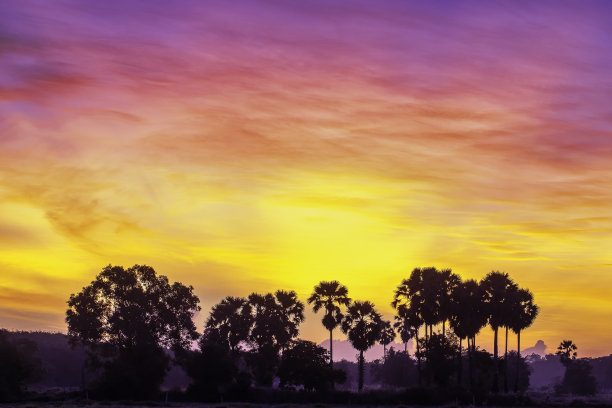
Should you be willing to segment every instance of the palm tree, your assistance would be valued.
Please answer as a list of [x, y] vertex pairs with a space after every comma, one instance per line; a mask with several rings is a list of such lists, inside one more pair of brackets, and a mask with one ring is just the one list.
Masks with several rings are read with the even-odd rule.
[[433, 326], [441, 322], [442, 320], [440, 314], [440, 303], [439, 305], [442, 281], [440, 273], [436, 268], [431, 267], [421, 269], [420, 295], [421, 299], [421, 312], [426, 328], [426, 339], [428, 338], [427, 327], [429, 327], [429, 338], [431, 338], [433, 334]]
[[206, 323], [206, 328], [216, 330], [220, 337], [233, 352], [235, 352], [240, 343], [247, 340], [253, 321], [251, 307], [246, 298], [234, 297], [228, 296], [222, 300], [212, 308]]
[[349, 340], [354, 348], [359, 351], [359, 358], [358, 362], [359, 368], [359, 378], [358, 389], [360, 392], [363, 388], [364, 362], [363, 353], [375, 344], [379, 337], [382, 322], [381, 315], [375, 310], [374, 305], [368, 301], [356, 301], [349, 306], [341, 324], [342, 331], [347, 335]]
[[394, 317], [395, 322], [394, 322], [393, 326], [399, 335], [404, 345], [404, 352], [407, 352], [407, 345], [410, 339], [414, 337], [417, 333], [415, 329], [423, 323], [418, 320], [418, 315], [414, 313], [410, 308], [405, 305], [399, 305], [397, 309], [397, 313]]
[[395, 340], [396, 334], [392, 326], [390, 321], [382, 321], [380, 329], [380, 336], [378, 342], [383, 345], [383, 360], [387, 359], [386, 358], [386, 346]]
[[277, 290], [274, 294], [282, 323], [282, 330], [279, 331], [276, 337], [281, 349], [284, 351], [291, 340], [297, 337], [299, 333], [298, 327], [300, 323], [304, 321], [304, 304], [298, 300], [297, 295], [295, 291], [289, 291]]
[[517, 309], [518, 295], [519, 289], [517, 285], [513, 285], [508, 288], [504, 302], [503, 311], [503, 326], [505, 329], [505, 339], [504, 362], [504, 393], [508, 393], [508, 332], [514, 320]]
[[577, 347], [572, 340], [563, 340], [558, 347], [555, 354], [559, 356], [561, 361], [566, 366], [568, 362], [577, 358]]
[[446, 322], [450, 317], [455, 307], [453, 300], [453, 293], [457, 287], [461, 286], [461, 278], [456, 274], [452, 273], [451, 269], [445, 269], [438, 272], [437, 293], [438, 317], [442, 324], [442, 335], [445, 336], [445, 328]]
[[521, 358], [520, 351], [520, 337], [521, 331], [531, 326], [538, 314], [539, 308], [533, 301], [533, 295], [528, 289], [519, 289], [515, 295], [515, 299], [512, 303], [514, 309], [512, 314], [513, 318], [510, 326], [512, 331], [517, 334], [517, 354], [518, 360], [516, 370], [514, 391], [518, 392], [519, 370]]
[[[457, 380], [458, 385], [461, 387], [462, 383], [462, 340], [469, 337], [468, 322], [471, 313], [470, 302], [470, 293], [464, 284], [460, 284], [453, 287], [451, 295], [451, 308], [452, 312], [449, 316], [449, 323], [450, 327], [459, 339], [459, 346]], [[470, 353], [468, 344], [468, 353]]]
[[337, 281], [329, 281], [331, 282], [322, 281], [315, 287], [313, 292], [307, 300], [308, 304], [313, 304], [313, 312], [318, 312], [321, 308], [325, 309], [325, 314], [321, 322], [329, 332], [330, 336], [330, 367], [333, 367], [333, 331], [342, 321], [343, 316], [341, 306], [348, 306], [351, 300], [348, 296], [348, 289]]
[[480, 330], [487, 325], [488, 320], [488, 316], [485, 303], [485, 292], [476, 280], [465, 280], [462, 285], [463, 292], [462, 305], [464, 325], [468, 341], [468, 356], [470, 379], [470, 386], [473, 392], [473, 377], [472, 356], [476, 349], [475, 343], [475, 339]]
[[485, 302], [489, 324], [494, 331], [494, 365], [493, 392], [499, 392], [499, 372], [498, 349], [498, 328], [504, 326], [508, 320], [508, 292], [512, 290], [517, 285], [510, 279], [508, 274], [497, 271], [492, 271], [484, 277], [480, 284], [485, 294]]
[[[415, 268], [411, 273], [409, 279], [403, 279], [394, 292], [394, 299], [391, 304], [399, 313], [400, 307], [404, 307], [406, 309], [403, 313], [407, 315], [409, 309], [411, 315], [418, 317], [413, 320], [414, 322], [418, 321], [420, 324], [414, 327], [417, 332], [421, 325], [425, 324], [425, 335], [427, 338], [427, 321], [425, 319], [425, 306], [426, 308], [423, 285], [423, 269], [419, 268]], [[428, 309], [431, 308], [427, 304]], [[427, 315], [430, 317], [431, 313]]]
[[405, 351], [407, 354], [407, 342], [414, 336], [417, 349], [416, 351], [419, 385], [421, 385], [421, 354], [419, 348], [418, 329], [423, 323], [418, 313], [404, 304], [397, 305], [397, 313], [394, 317], [395, 321], [394, 326], [399, 333], [405, 347]]

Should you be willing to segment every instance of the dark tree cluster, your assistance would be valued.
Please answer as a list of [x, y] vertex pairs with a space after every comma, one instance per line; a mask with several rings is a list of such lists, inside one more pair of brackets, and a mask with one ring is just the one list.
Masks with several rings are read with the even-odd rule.
[[557, 393], [564, 394], [568, 393], [578, 395], [594, 395], [597, 391], [597, 383], [595, 378], [592, 373], [592, 365], [588, 360], [578, 359], [577, 346], [570, 340], [563, 340], [558, 347], [556, 354], [566, 369], [561, 383], [555, 386]]
[[0, 330], [0, 401], [5, 401], [20, 397], [26, 391], [26, 385], [34, 380], [41, 374], [40, 368], [40, 362], [35, 356], [36, 344], [29, 340], [23, 338], [13, 342], [9, 339], [5, 330]]
[[[384, 360], [373, 365], [373, 376], [392, 387], [408, 387], [417, 379], [419, 385], [435, 385], [443, 387], [465, 387], [475, 391], [486, 387], [497, 392], [502, 378], [504, 389], [524, 390], [528, 384], [528, 371], [520, 353], [507, 353], [507, 337], [509, 329], [518, 335], [531, 325], [538, 312], [530, 291], [520, 288], [504, 273], [493, 271], [479, 282], [472, 280], [464, 281], [450, 270], [417, 267], [395, 290], [392, 305], [396, 311], [394, 322], [385, 321], [370, 301], [351, 300], [345, 286], [336, 281], [320, 282], [307, 300], [315, 312], [322, 312], [322, 323], [330, 335], [330, 352], [311, 342], [298, 339], [299, 326], [304, 320], [304, 305], [293, 291], [280, 290], [264, 294], [253, 293], [244, 298], [228, 296], [211, 308], [203, 334], [197, 335], [193, 321], [199, 301], [191, 286], [170, 282], [148, 266], [136, 265], [130, 268], [108, 265], [91, 283], [69, 299], [66, 319], [72, 342], [84, 345], [88, 351], [89, 365], [100, 373], [91, 386], [108, 397], [148, 398], [156, 393], [171, 363], [181, 365], [193, 381], [188, 392], [197, 398], [214, 400], [245, 395], [252, 386], [271, 387], [277, 380], [279, 388], [326, 392], [345, 380], [347, 374], [334, 368], [331, 344], [334, 330], [339, 328], [358, 352], [357, 362], [358, 390], [363, 389], [365, 370], [364, 353], [378, 341], [384, 348]], [[495, 332], [494, 356], [480, 350], [475, 345], [476, 334], [488, 324]], [[506, 330], [506, 348], [503, 360], [498, 357], [498, 329]], [[385, 350], [398, 334], [404, 344], [404, 351]], [[417, 347], [414, 360], [408, 353], [407, 344], [413, 338]]]
[[[480, 282], [469, 280], [464, 281], [449, 269], [441, 270], [431, 268], [415, 268], [408, 278], [403, 280], [395, 291], [392, 306], [397, 310], [395, 326], [405, 342], [413, 335], [417, 345], [416, 353], [420, 385], [423, 380], [446, 387], [452, 379], [459, 386], [464, 386], [463, 365], [463, 340], [467, 342], [468, 380], [470, 388], [473, 392], [475, 388], [473, 368], [476, 349], [476, 336], [483, 327], [490, 325], [494, 332], [494, 348], [492, 370], [492, 392], [498, 392], [500, 388], [500, 372], [503, 368], [503, 386], [506, 393], [509, 388], [509, 380], [507, 340], [509, 329], [517, 334], [519, 344], [517, 357], [520, 361], [520, 333], [531, 325], [538, 313], [538, 308], [533, 301], [533, 295], [529, 290], [520, 288], [506, 273], [494, 271], [485, 276]], [[498, 341], [498, 329], [504, 329], [506, 336], [506, 347], [503, 361], [499, 360]], [[521, 368], [522, 364], [514, 364], [514, 392], [519, 391]], [[441, 326], [441, 332], [433, 332], [436, 326]], [[447, 322], [452, 332], [447, 331]]]
[[109, 266], [102, 270], [92, 282], [79, 293], [70, 297], [66, 317], [69, 335], [75, 343], [80, 343], [87, 347], [90, 366], [100, 369], [102, 373], [94, 385], [104, 396], [116, 398], [147, 398], [156, 395], [169, 367], [170, 362], [169, 349], [176, 355], [191, 347], [191, 342], [199, 338], [192, 318], [199, 309], [199, 298], [193, 294], [193, 287], [177, 283], [170, 283], [164, 275], [158, 275], [150, 266], [136, 265], [126, 269], [120, 266]]

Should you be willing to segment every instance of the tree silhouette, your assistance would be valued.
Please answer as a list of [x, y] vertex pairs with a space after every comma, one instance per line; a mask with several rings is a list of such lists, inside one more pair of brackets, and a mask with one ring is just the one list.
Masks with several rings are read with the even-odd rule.
[[21, 339], [16, 341], [12, 341], [8, 339], [7, 333], [4, 329], [0, 329], [0, 402], [5, 401], [22, 396], [26, 390], [27, 384], [36, 379], [41, 372], [41, 361], [34, 356], [37, 349], [36, 343], [28, 339]]
[[345, 307], [349, 305], [351, 300], [348, 296], [348, 289], [337, 281], [321, 281], [314, 289], [312, 294], [307, 300], [308, 304], [312, 304], [315, 313], [323, 308], [325, 312], [322, 322], [323, 326], [329, 331], [330, 339], [330, 367], [333, 367], [333, 331], [342, 321], [343, 316], [341, 306]]
[[165, 276], [156, 274], [154, 269], [145, 265], [135, 265], [127, 269], [109, 265], [103, 269], [89, 285], [83, 288], [81, 292], [70, 296], [66, 318], [69, 336], [74, 344], [80, 342], [89, 348], [92, 363], [104, 363], [105, 373], [102, 383], [110, 384], [114, 390], [116, 384], [121, 385], [122, 389], [117, 391], [133, 396], [146, 397], [157, 391], [169, 365], [163, 348], [170, 348], [177, 354], [189, 347], [192, 341], [198, 337], [193, 320], [194, 315], [199, 309], [199, 299], [193, 292], [193, 287], [176, 282], [171, 285]]
[[[425, 301], [422, 286], [422, 270], [416, 267], [411, 273], [409, 278], [403, 279], [394, 292], [394, 298], [391, 304], [398, 312], [398, 317], [401, 309], [401, 317], [398, 319], [405, 320], [409, 319], [418, 326], [414, 326], [417, 338], [420, 326], [426, 323], [424, 316], [424, 305]], [[425, 336], [427, 336], [427, 327], [425, 327]]]
[[418, 315], [405, 305], [398, 305], [397, 312], [394, 318], [395, 321], [393, 326], [399, 335], [404, 346], [404, 352], [407, 352], [407, 345], [409, 340], [416, 336], [417, 332], [416, 330], [422, 323], [419, 319]]
[[380, 329], [380, 333], [378, 341], [383, 347], [383, 360], [386, 359], [386, 346], [395, 340], [396, 334], [392, 326], [390, 321], [382, 321]]
[[304, 320], [304, 304], [298, 300], [296, 292], [292, 291], [277, 290], [274, 295], [278, 306], [279, 318], [281, 325], [276, 336], [278, 343], [282, 350], [286, 348], [290, 341], [297, 337], [299, 333], [298, 327]]
[[206, 322], [206, 328], [210, 329], [214, 329], [218, 332], [219, 338], [225, 344], [234, 352], [238, 349], [240, 343], [248, 340], [249, 335], [253, 321], [252, 311], [251, 306], [245, 298], [234, 297], [228, 296], [217, 304], [213, 306]]
[[303, 386], [306, 391], [324, 391], [328, 389], [330, 385], [336, 382], [342, 383], [346, 378], [344, 371], [338, 370], [333, 370], [329, 365], [328, 361], [329, 355], [328, 351], [312, 342], [304, 340], [293, 340], [285, 352], [278, 373], [281, 388], [287, 385]]
[[577, 347], [572, 340], [563, 340], [557, 348], [557, 350], [555, 354], [559, 356], [562, 363], [566, 366], [571, 360], [575, 360], [577, 357]]
[[287, 291], [277, 290], [274, 295], [270, 293], [263, 295], [253, 293], [249, 295], [248, 299], [251, 309], [253, 321], [253, 325], [248, 339], [255, 347], [250, 356], [251, 365], [257, 380], [261, 385], [271, 385], [278, 360], [278, 355], [281, 350], [286, 348], [290, 341], [299, 335], [298, 325], [304, 320], [303, 310], [304, 306], [297, 298], [297, 294], [293, 291]]
[[360, 392], [363, 388], [364, 362], [363, 353], [375, 344], [379, 337], [380, 329], [382, 322], [381, 316], [375, 309], [373, 304], [368, 301], [356, 301], [349, 306], [341, 324], [341, 329], [347, 336], [354, 348], [359, 351], [359, 357], [358, 361], [359, 371], [359, 378], [358, 389]]
[[588, 360], [581, 359], [577, 360], [577, 346], [570, 340], [563, 340], [558, 347], [556, 354], [559, 356], [562, 363], [566, 368], [562, 382], [555, 387], [558, 393], [564, 393], [568, 392], [573, 394], [582, 395], [594, 395], [597, 391], [597, 383], [595, 378], [592, 374], [592, 366]]
[[394, 326], [398, 332], [404, 344], [404, 352], [407, 353], [407, 344], [410, 339], [415, 337], [417, 363], [418, 381], [419, 385], [421, 385], [421, 357], [418, 333], [418, 329], [423, 323], [421, 318], [417, 311], [413, 310], [405, 304], [399, 304], [397, 307], [397, 312], [394, 317], [395, 321]]
[[238, 376], [238, 368], [236, 363], [236, 359], [227, 343], [227, 338], [223, 332], [219, 327], [207, 327], [199, 341], [199, 350], [189, 352], [186, 357], [184, 367], [186, 372], [192, 380], [188, 390], [189, 394], [199, 399], [212, 400], [216, 400], [231, 390], [232, 386]]
[[493, 382], [493, 392], [499, 392], [499, 371], [498, 348], [498, 329], [508, 324], [509, 319], [509, 311], [508, 292], [517, 286], [510, 278], [508, 274], [497, 271], [492, 271], [480, 282], [485, 294], [485, 303], [488, 316], [489, 324], [494, 331], [494, 360], [495, 366]]
[[[475, 337], [481, 329], [487, 324], [488, 316], [485, 310], [484, 299], [484, 292], [479, 284], [474, 280], [466, 280], [459, 285], [455, 286], [452, 294], [453, 312], [450, 316], [450, 325], [454, 332], [460, 340], [459, 347], [461, 352], [461, 339], [466, 338], [467, 342], [470, 383], [470, 387], [473, 391], [473, 374], [472, 357], [475, 350]], [[458, 382], [461, 384], [461, 375], [462, 371], [460, 362]], [[470, 347], [470, 340], [472, 344]]]
[[512, 307], [512, 315], [510, 327], [513, 332], [517, 334], [517, 355], [518, 361], [515, 376], [515, 387], [514, 391], [518, 392], [520, 360], [521, 360], [520, 349], [520, 339], [521, 331], [531, 326], [538, 314], [539, 308], [533, 301], [533, 295], [528, 289], [519, 289], [513, 293], [514, 297], [511, 301]]
[[461, 286], [461, 279], [458, 275], [453, 273], [450, 269], [446, 269], [439, 271], [436, 275], [437, 279], [436, 286], [436, 302], [439, 309], [438, 314], [438, 318], [442, 325], [442, 335], [445, 336], [445, 328], [446, 322], [450, 317], [454, 311], [455, 305], [453, 301], [453, 294], [457, 287]]

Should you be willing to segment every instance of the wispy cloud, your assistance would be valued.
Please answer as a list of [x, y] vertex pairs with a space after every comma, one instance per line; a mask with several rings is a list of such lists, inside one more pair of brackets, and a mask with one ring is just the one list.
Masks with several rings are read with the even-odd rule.
[[[163, 273], [196, 286], [206, 308], [226, 294], [291, 286], [305, 295], [320, 278], [340, 278], [359, 297], [371, 297], [387, 314], [392, 287], [414, 266], [452, 267], [465, 276], [479, 278], [491, 269], [503, 269], [534, 291], [543, 312], [527, 341], [554, 344], [575, 327], [578, 314], [559, 308], [559, 300], [588, 315], [595, 309], [573, 296], [577, 285], [597, 303], [607, 299], [598, 289], [608, 280], [610, 259], [612, 146], [609, 95], [612, 88], [612, 36], [607, 19], [612, 7], [606, 2], [453, 2], [280, 1], [182, 2], [169, 8], [164, 1], [109, 1], [93, 4], [73, 0], [52, 4], [29, 1], [0, 3], [0, 259], [2, 295], [13, 300], [0, 308], [3, 317], [23, 327], [42, 325], [33, 315], [17, 312], [30, 289], [41, 296], [41, 312], [50, 313], [59, 298], [66, 299], [107, 263], [151, 263]], [[593, 354], [611, 341], [609, 331], [597, 330], [598, 335], [574, 339]], [[309, 322], [305, 335], [316, 339], [321, 328]], [[50, 279], [49, 290], [36, 284], [36, 279]], [[31, 272], [20, 290], [20, 273]], [[63, 310], [57, 308], [55, 321], [61, 322]]]

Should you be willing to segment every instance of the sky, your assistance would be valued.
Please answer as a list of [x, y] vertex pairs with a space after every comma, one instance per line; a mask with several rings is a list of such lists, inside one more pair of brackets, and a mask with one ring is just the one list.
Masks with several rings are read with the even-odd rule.
[[[227, 295], [245, 296], [254, 291], [295, 290], [304, 302], [318, 281], [336, 279], [348, 287], [351, 298], [372, 301], [389, 320], [393, 290], [416, 267], [450, 268], [464, 278], [480, 279], [493, 270], [507, 271], [518, 284], [533, 291], [541, 315], [521, 337], [525, 348], [542, 339], [552, 352], [562, 339], [573, 339], [583, 357], [612, 353], [612, 129], [612, 3], [607, 1], [401, 1], [279, 0], [241, 1], [9, 0], [0, 2], [0, 328], [66, 331], [64, 320], [67, 298], [89, 283], [105, 265], [149, 264], [172, 280], [193, 285], [203, 308], [196, 320], [200, 329], [211, 306]], [[328, 337], [317, 316], [308, 311], [300, 336], [318, 342]], [[489, 350], [493, 334], [486, 328], [476, 341]]]

